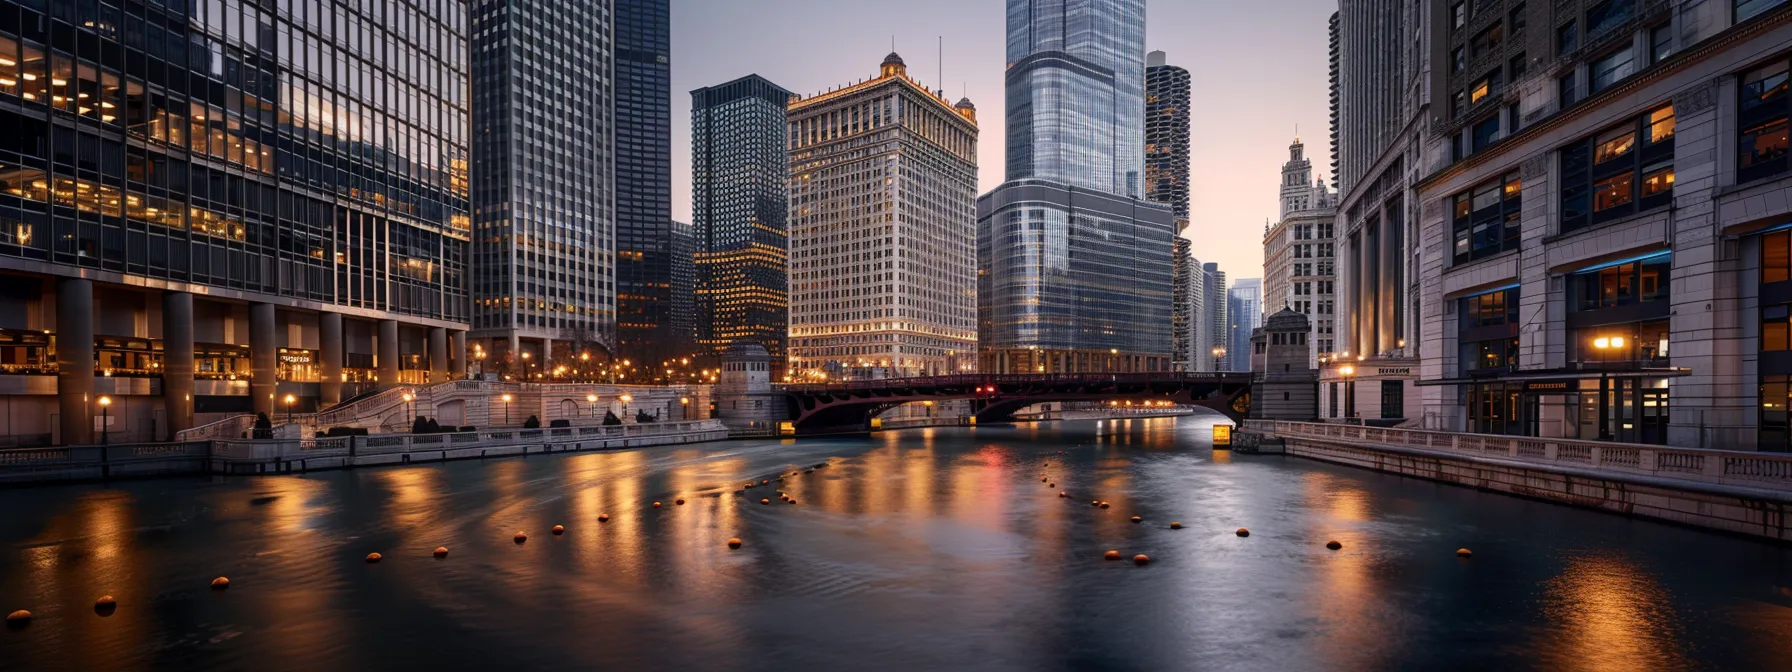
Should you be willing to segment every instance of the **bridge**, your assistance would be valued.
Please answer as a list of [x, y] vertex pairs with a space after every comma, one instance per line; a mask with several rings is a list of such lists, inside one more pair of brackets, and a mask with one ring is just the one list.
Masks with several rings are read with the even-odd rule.
[[1014, 412], [1034, 404], [1079, 401], [1171, 402], [1178, 405], [1207, 407], [1240, 422], [1250, 408], [1251, 373], [1097, 373], [1001, 375], [977, 374], [780, 385], [787, 402], [788, 418], [798, 434], [866, 431], [872, 418], [893, 407], [912, 402], [971, 399], [976, 423], [1012, 421]]

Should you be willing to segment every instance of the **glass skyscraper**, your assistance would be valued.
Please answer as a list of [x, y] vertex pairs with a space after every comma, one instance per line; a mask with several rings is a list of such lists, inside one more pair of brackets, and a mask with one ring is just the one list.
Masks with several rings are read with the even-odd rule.
[[672, 329], [672, 264], [670, 144], [670, 0], [615, 0], [616, 246], [616, 286], [617, 334], [619, 355], [638, 361], [657, 361], [688, 352], [690, 339]]
[[1007, 5], [1006, 140], [1006, 182], [978, 200], [979, 366], [987, 372], [1171, 371], [1174, 213], [1171, 206], [1144, 201], [1144, 0], [1009, 0]]
[[696, 244], [696, 323], [698, 348], [716, 357], [739, 340], [757, 342], [771, 354], [775, 373], [781, 375], [786, 363], [784, 347], [788, 325], [786, 184], [788, 169], [786, 109], [793, 93], [755, 74], [692, 92], [692, 206]]
[[[314, 0], [291, 3], [0, 0], [0, 402], [11, 409], [0, 421], [4, 445], [166, 440], [177, 431], [231, 413], [313, 410], [373, 386], [446, 380], [460, 364], [450, 345], [467, 327], [467, 5], [457, 0]], [[110, 424], [99, 430], [103, 401]]]

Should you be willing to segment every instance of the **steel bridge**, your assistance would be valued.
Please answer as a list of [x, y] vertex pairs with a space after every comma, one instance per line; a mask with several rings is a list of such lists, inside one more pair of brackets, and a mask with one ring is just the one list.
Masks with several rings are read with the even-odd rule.
[[911, 402], [970, 399], [977, 423], [1012, 421], [1014, 412], [1033, 404], [1078, 401], [1170, 402], [1180, 405], [1205, 406], [1240, 422], [1250, 409], [1251, 373], [1101, 373], [1001, 375], [976, 374], [779, 385], [787, 400], [788, 418], [798, 434], [867, 431], [872, 418], [893, 407]]

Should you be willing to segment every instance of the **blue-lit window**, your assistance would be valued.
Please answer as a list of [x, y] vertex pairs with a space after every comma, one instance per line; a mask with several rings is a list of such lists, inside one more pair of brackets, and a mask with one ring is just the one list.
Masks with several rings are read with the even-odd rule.
[[1746, 182], [1782, 173], [1787, 170], [1788, 134], [1788, 79], [1788, 61], [1781, 60], [1743, 74], [1739, 89], [1738, 120], [1738, 182]]
[[1511, 172], [1497, 179], [1483, 183], [1470, 190], [1453, 196], [1448, 203], [1452, 213], [1453, 249], [1453, 264], [1461, 264], [1491, 256], [1507, 250], [1518, 249], [1522, 203], [1522, 185], [1517, 172]]
[[1634, 120], [1563, 147], [1558, 154], [1561, 176], [1561, 231], [1565, 233], [1669, 204], [1672, 198], [1675, 119], [1672, 105], [1664, 105]]

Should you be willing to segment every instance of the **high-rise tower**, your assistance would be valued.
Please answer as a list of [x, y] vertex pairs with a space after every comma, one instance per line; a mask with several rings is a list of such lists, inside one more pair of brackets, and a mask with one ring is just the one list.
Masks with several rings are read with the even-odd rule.
[[1172, 206], [1178, 234], [1189, 226], [1190, 123], [1190, 73], [1183, 68], [1167, 64], [1165, 52], [1153, 51], [1147, 55], [1145, 110], [1145, 153], [1146, 199]]
[[649, 362], [687, 353], [691, 339], [671, 328], [673, 295], [670, 150], [670, 0], [615, 0], [616, 243], [615, 248], [615, 283], [618, 349], [620, 357]]
[[1006, 182], [978, 200], [978, 307], [981, 369], [992, 372], [1170, 371], [1174, 214], [1171, 206], [1144, 201], [1144, 50], [1145, 4], [1143, 0], [1011, 0], [1007, 3], [1006, 138]]

